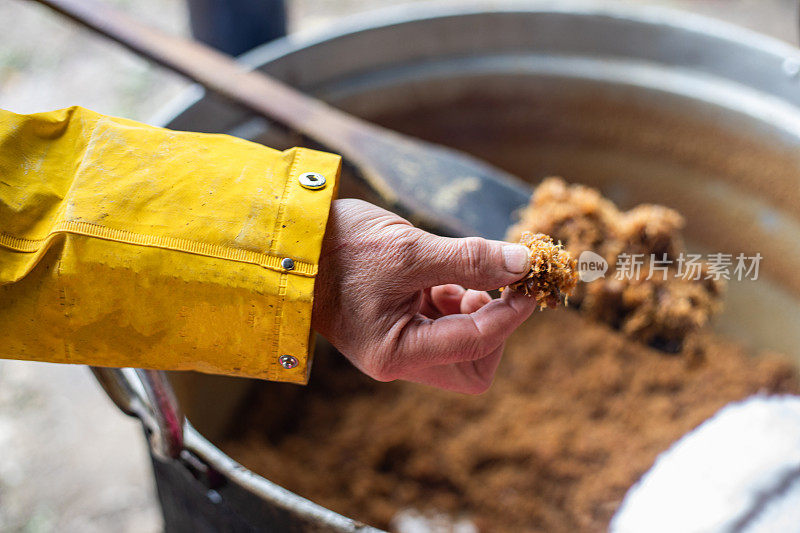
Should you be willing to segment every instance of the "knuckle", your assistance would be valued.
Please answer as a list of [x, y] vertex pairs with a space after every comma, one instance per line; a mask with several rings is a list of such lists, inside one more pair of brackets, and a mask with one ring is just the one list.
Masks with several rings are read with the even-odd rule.
[[398, 371], [397, 366], [392, 357], [382, 354], [373, 358], [366, 373], [375, 380], [383, 382], [389, 382], [398, 379]]
[[462, 242], [460, 248], [462, 264], [467, 273], [472, 274], [479, 274], [487, 263], [489, 258], [489, 248], [488, 243], [485, 239], [478, 237], [467, 237]]
[[450, 351], [444, 357], [446, 360], [459, 363], [472, 363], [481, 359], [488, 354], [482, 342], [480, 339], [463, 339], [453, 344]]
[[410, 231], [403, 231], [392, 237], [390, 245], [389, 253], [394, 264], [402, 269], [409, 269], [416, 265], [418, 261], [419, 251], [419, 236]]
[[476, 395], [485, 393], [490, 387], [493, 382], [494, 376], [494, 371], [481, 363], [481, 361], [475, 361], [472, 365], [472, 370], [470, 384], [470, 394]]
[[484, 357], [489, 352], [488, 339], [485, 333], [475, 321], [473, 321], [469, 335], [465, 334], [461, 339], [459, 349], [467, 356], [469, 361], [475, 361]]
[[478, 379], [471, 384], [465, 392], [471, 395], [479, 395], [483, 394], [488, 391], [491, 385], [492, 381], [491, 379]]
[[468, 345], [464, 347], [464, 353], [468, 356], [467, 360], [472, 362], [477, 361], [488, 355], [488, 351], [485, 342], [483, 338], [478, 338], [471, 341]]

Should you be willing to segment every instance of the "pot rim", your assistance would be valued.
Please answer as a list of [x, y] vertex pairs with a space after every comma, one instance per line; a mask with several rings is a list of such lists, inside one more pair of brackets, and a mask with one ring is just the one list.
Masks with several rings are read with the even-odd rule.
[[[341, 38], [364, 32], [438, 19], [493, 14], [558, 14], [591, 17], [605, 17], [647, 26], [661, 27], [717, 39], [732, 46], [757, 50], [783, 60], [784, 76], [796, 77], [795, 67], [800, 72], [800, 49], [791, 44], [747, 28], [711, 17], [665, 6], [637, 5], [605, 2], [601, 0], [502, 0], [498, 2], [479, 0], [464, 2], [435, 0], [387, 7], [347, 15], [336, 19], [334, 24], [303, 29], [271, 42], [259, 46], [236, 59], [253, 70], [288, 55]], [[193, 83], [180, 92], [151, 117], [149, 123], [165, 127], [206, 97], [207, 92], [202, 86]]]

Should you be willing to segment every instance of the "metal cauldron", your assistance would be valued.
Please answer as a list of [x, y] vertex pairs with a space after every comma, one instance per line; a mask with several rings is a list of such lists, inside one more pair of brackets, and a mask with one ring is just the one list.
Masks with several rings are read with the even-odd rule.
[[[723, 333], [759, 347], [778, 349], [800, 359], [800, 136], [800, 50], [752, 32], [698, 16], [656, 8], [613, 7], [560, 1], [471, 8], [424, 6], [399, 8], [337, 24], [337, 31], [315, 36], [293, 36], [257, 49], [244, 58], [248, 63], [350, 112], [404, 132], [474, 153], [533, 183], [546, 175], [561, 175], [599, 188], [623, 207], [642, 202], [661, 202], [686, 214], [689, 246], [697, 251], [762, 254], [759, 281], [730, 284], [727, 309], [715, 326]], [[368, 528], [305, 500], [246, 470], [212, 445], [251, 383], [247, 380], [185, 374], [170, 376], [192, 426], [184, 425], [169, 383], [160, 372], [99, 370], [97, 375], [125, 411], [142, 417], [151, 440], [155, 475], [169, 531], [355, 531]], [[227, 133], [281, 148], [299, 143], [289, 133], [194, 87], [163, 113], [161, 123], [173, 129]], [[362, 185], [345, 175], [340, 194], [377, 201]], [[444, 201], [459, 201], [458, 187]]]

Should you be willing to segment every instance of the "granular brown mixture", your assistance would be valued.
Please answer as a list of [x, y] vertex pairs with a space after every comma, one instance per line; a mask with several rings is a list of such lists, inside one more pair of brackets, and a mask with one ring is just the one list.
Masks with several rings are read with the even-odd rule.
[[[613, 279], [618, 254], [652, 254], [674, 260], [684, 249], [678, 233], [684, 222], [678, 213], [660, 206], [641, 206], [623, 213], [593, 190], [549, 178], [537, 190], [509, 240], [518, 240], [523, 230], [550, 234], [575, 256], [588, 249], [606, 258], [613, 270], [603, 279], [580, 284], [571, 300], [581, 312], [561, 309], [535, 314], [511, 337], [492, 389], [480, 397], [463, 396], [409, 383], [376, 383], [351, 367], [341, 356], [319, 354], [307, 388], [271, 383], [261, 384], [237, 432], [221, 447], [235, 459], [284, 487], [343, 514], [386, 529], [397, 511], [410, 508], [426, 513], [442, 512], [473, 520], [482, 531], [503, 532], [545, 531], [550, 532], [603, 531], [630, 486], [650, 467], [658, 454], [725, 405], [756, 393], [799, 393], [800, 383], [795, 366], [778, 354], [753, 354], [702, 329], [719, 305], [721, 285], [707, 276], [707, 265], [700, 264], [701, 280], [680, 279], [672, 269], [666, 279]], [[549, 287], [553, 254], [561, 265], [569, 262], [550, 241], [529, 291], [545, 288], [544, 302], [561, 290], [566, 277]], [[682, 353], [672, 356], [639, 341]], [[548, 242], [536, 237], [536, 250]]]
[[603, 531], [628, 488], [651, 466], [658, 453], [727, 403], [758, 393], [800, 392], [795, 366], [775, 353], [753, 357], [738, 346], [701, 331], [689, 351], [677, 356], [659, 352], [570, 310], [558, 309], [536, 314], [512, 336], [492, 388], [482, 396], [465, 396], [408, 383], [377, 383], [361, 375], [339, 356], [317, 357], [308, 388], [264, 382], [243, 419], [241, 433], [222, 445], [231, 456], [278, 484], [344, 514], [386, 528], [396, 511], [410, 507], [425, 511], [435, 510], [471, 517], [482, 531], [533, 532]]
[[512, 290], [518, 290], [535, 299], [540, 309], [551, 307], [556, 307], [574, 291], [578, 281], [578, 274], [576, 270], [577, 262], [560, 244], [555, 244], [550, 236], [539, 233], [523, 232], [518, 241], [530, 249], [531, 267], [529, 273], [521, 280], [508, 286]]
[[721, 306], [723, 283], [710, 274], [708, 265], [687, 255], [680, 233], [685, 221], [680, 214], [666, 207], [654, 205], [640, 205], [624, 213], [593, 189], [578, 185], [567, 185], [561, 178], [547, 178], [537, 187], [528, 206], [521, 211], [519, 223], [510, 229], [507, 236], [508, 241], [517, 241], [523, 232], [544, 233], [561, 243], [576, 258], [586, 251], [594, 252], [606, 260], [610, 268], [604, 278], [579, 285], [569, 302], [586, 316], [607, 323], [627, 336], [669, 351], [678, 351], [688, 335], [702, 327]]

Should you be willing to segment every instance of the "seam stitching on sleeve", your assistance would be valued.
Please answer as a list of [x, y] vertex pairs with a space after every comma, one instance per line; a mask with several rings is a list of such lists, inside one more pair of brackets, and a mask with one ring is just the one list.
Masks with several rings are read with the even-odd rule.
[[[59, 303], [62, 308], [62, 314], [66, 328], [68, 331], [72, 321], [72, 317], [70, 312], [69, 299], [67, 295], [65, 285], [62, 281], [62, 262], [63, 256], [61, 254], [55, 262], [54, 274], [58, 280], [57, 285], [59, 288]], [[71, 354], [72, 350], [68, 336], [69, 335], [64, 335], [61, 340], [63, 348], [65, 360], [71, 361]]]
[[272, 375], [272, 379], [277, 379], [280, 371], [278, 359], [281, 355], [280, 350], [281, 345], [280, 338], [283, 317], [285, 298], [287, 290], [288, 281], [288, 277], [285, 273], [280, 276], [279, 285], [278, 298], [275, 309], [275, 319], [273, 333], [273, 356], [268, 364]]
[[[254, 251], [233, 248], [168, 236], [156, 236], [109, 228], [88, 222], [76, 221], [63, 221], [54, 225], [49, 235], [43, 239], [34, 240], [16, 237], [0, 232], [0, 246], [17, 252], [30, 253], [40, 252], [49, 241], [60, 234], [75, 234], [122, 243], [177, 251], [215, 258], [253, 264], [283, 273], [287, 272], [281, 265], [281, 257]], [[295, 268], [288, 273], [305, 277], [313, 277], [316, 273], [316, 265], [301, 261], [295, 261]]]
[[[294, 181], [297, 170], [302, 153], [302, 149], [297, 148], [290, 166], [287, 179], [284, 184], [284, 188], [280, 199], [273, 232], [273, 239], [270, 251], [273, 255], [276, 253], [279, 243], [286, 210], [286, 206], [291, 185]], [[288, 277], [282, 274], [279, 284], [278, 298], [275, 310], [275, 318], [273, 334], [273, 354], [277, 357], [273, 357], [269, 364], [276, 377], [280, 371], [277, 359], [280, 355], [281, 341], [281, 331], [283, 318], [285, 298], [288, 281]]]
[[273, 254], [276, 252], [281, 234], [281, 231], [285, 215], [288, 196], [291, 184], [294, 180], [301, 156], [301, 149], [297, 148], [295, 152], [289, 171], [287, 180], [284, 182], [284, 186], [279, 203], [275, 220], [275, 224], [272, 235], [273, 235], [270, 252]]

